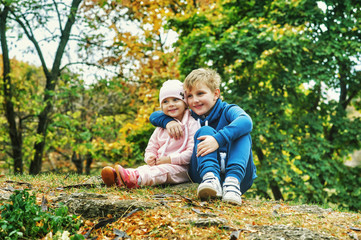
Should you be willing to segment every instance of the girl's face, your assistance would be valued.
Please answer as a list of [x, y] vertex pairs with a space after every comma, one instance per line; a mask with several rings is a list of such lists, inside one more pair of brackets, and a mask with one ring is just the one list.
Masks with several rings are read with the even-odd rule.
[[185, 102], [178, 98], [172, 97], [168, 97], [163, 100], [161, 104], [162, 111], [168, 116], [172, 117], [179, 120], [180, 121], [182, 120], [184, 113], [187, 108]]
[[187, 89], [186, 92], [188, 105], [190, 109], [200, 116], [204, 115], [206, 116], [208, 115], [215, 104], [220, 95], [220, 91], [221, 90], [217, 89], [213, 92], [206, 84], [202, 83], [198, 83], [190, 89]]

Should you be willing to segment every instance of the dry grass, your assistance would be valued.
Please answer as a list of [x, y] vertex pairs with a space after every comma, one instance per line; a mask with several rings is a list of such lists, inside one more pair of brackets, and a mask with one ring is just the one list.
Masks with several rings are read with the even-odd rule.
[[[133, 239], [230, 239], [232, 232], [239, 230], [239, 239], [246, 239], [247, 235], [255, 231], [251, 226], [285, 225], [308, 229], [315, 232], [340, 239], [351, 239], [356, 236], [361, 240], [361, 232], [356, 230], [361, 228], [361, 213], [342, 212], [337, 210], [324, 210], [308, 212], [306, 206], [298, 207], [293, 203], [248, 199], [245, 194], [242, 207], [226, 204], [219, 200], [215, 200], [207, 202], [199, 202], [195, 195], [197, 186], [193, 184], [186, 188], [172, 187], [150, 187], [132, 190], [115, 188], [108, 188], [98, 185], [91, 188], [73, 188], [62, 190], [56, 188], [70, 185], [86, 183], [90, 178], [86, 176], [45, 174], [34, 177], [29, 175], [19, 176], [4, 176], [0, 182], [0, 193], [4, 193], [10, 190], [28, 188], [19, 182], [31, 183], [31, 192], [37, 195], [39, 201], [44, 194], [49, 200], [63, 192], [71, 193], [84, 191], [97, 193], [114, 195], [119, 199], [136, 199], [144, 201], [156, 201], [162, 203], [159, 207], [136, 212], [129, 217], [119, 219], [115, 222], [104, 227], [92, 231], [91, 237], [98, 236], [98, 239], [115, 239], [114, 229], [124, 231]], [[204, 226], [198, 226], [196, 219], [222, 219], [228, 222], [220, 225], [207, 224]], [[79, 233], [84, 234], [96, 224], [100, 219], [84, 220], [84, 224]], [[155, 199], [156, 195], [161, 195], [162, 199]]]

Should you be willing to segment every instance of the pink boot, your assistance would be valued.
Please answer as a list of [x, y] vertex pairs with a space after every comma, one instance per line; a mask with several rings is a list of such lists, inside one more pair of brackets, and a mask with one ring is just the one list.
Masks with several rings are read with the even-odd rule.
[[125, 169], [121, 166], [119, 165], [115, 165], [115, 171], [118, 178], [119, 178], [123, 185], [124, 185], [129, 188], [137, 188], [139, 187], [138, 182], [139, 177], [139, 173], [137, 170], [131, 169]]
[[123, 186], [122, 182], [121, 182], [117, 176], [115, 169], [111, 167], [107, 166], [108, 167], [104, 167], [101, 172], [101, 176], [104, 183], [109, 187], [115, 184], [119, 187]]

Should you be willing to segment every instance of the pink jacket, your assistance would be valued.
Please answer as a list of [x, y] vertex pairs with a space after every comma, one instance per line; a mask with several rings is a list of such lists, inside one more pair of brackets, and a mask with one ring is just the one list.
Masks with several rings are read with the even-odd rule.
[[159, 127], [156, 128], [151, 136], [146, 149], [145, 150], [145, 161], [151, 156], [156, 156], [156, 158], [163, 156], [170, 156], [172, 164], [181, 165], [188, 165], [190, 161], [192, 155], [194, 144], [194, 135], [199, 128], [199, 124], [191, 115], [189, 110], [186, 110], [181, 122], [183, 130], [183, 137], [177, 140], [176, 140], [168, 135], [167, 130]]

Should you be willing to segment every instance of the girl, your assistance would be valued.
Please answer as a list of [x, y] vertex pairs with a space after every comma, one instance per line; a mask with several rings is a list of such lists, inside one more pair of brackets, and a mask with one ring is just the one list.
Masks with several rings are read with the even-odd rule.
[[116, 164], [114, 168], [108, 166], [103, 168], [101, 175], [104, 182], [107, 186], [111, 186], [115, 184], [119, 187], [124, 186], [128, 188], [136, 188], [140, 186], [150, 186], [162, 184], [176, 184], [189, 181], [188, 172], [188, 166], [192, 155], [194, 143], [194, 135], [198, 128], [198, 124], [190, 114], [186, 101], [183, 85], [179, 80], [169, 80], [164, 82], [159, 94], [159, 99], [162, 111], [168, 116], [173, 118], [180, 123], [184, 131], [184, 135], [177, 139], [171, 138], [166, 129], [157, 127], [153, 133], [148, 143], [145, 153], [144, 159], [147, 164], [134, 169], [125, 169], [121, 166]]

